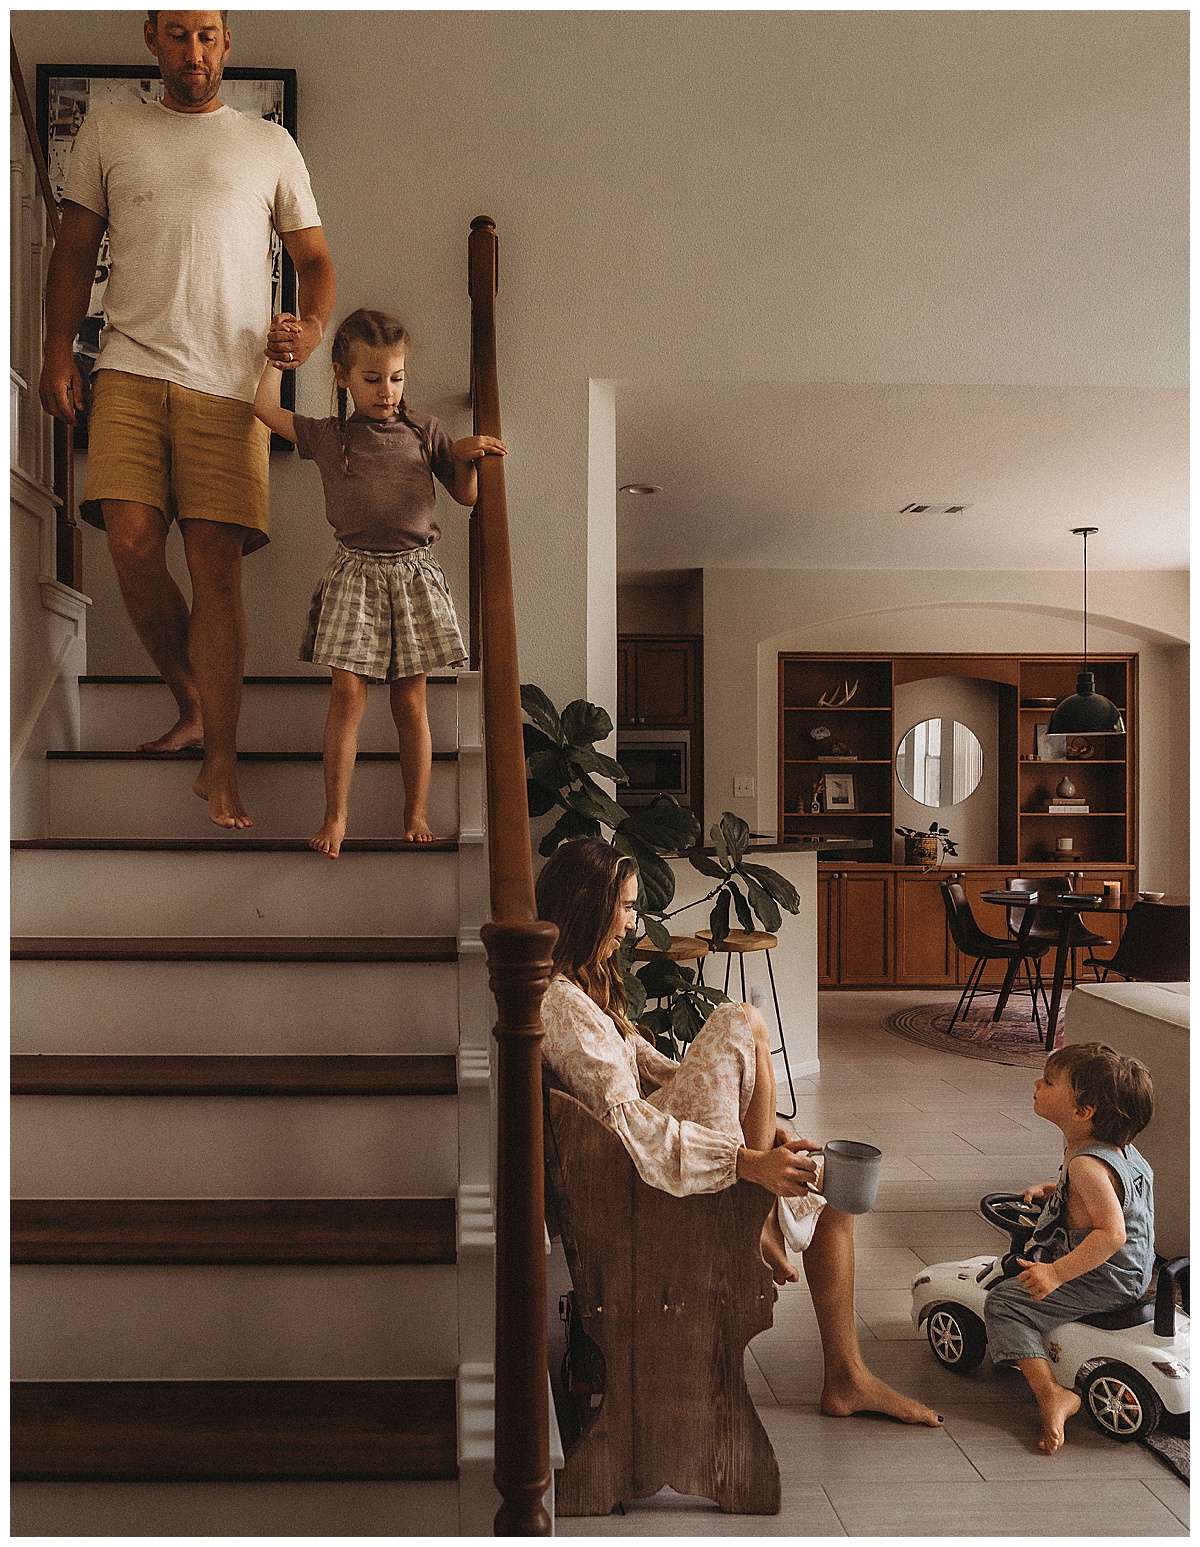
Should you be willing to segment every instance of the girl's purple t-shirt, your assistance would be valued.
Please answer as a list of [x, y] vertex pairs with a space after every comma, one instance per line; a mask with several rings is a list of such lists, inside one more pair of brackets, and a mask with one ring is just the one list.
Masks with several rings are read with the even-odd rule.
[[[439, 419], [408, 409], [416, 430], [399, 418], [380, 423], [352, 416], [347, 425], [348, 474], [343, 471], [341, 438], [336, 418], [315, 419], [297, 414], [293, 416], [299, 455], [315, 462], [322, 476], [328, 519], [339, 541], [346, 547], [381, 552], [393, 552], [428, 546], [441, 535], [435, 518], [434, 475], [448, 488], [453, 484], [454, 464], [450, 454], [451, 439]], [[426, 455], [422, 436], [429, 436], [430, 454]]]

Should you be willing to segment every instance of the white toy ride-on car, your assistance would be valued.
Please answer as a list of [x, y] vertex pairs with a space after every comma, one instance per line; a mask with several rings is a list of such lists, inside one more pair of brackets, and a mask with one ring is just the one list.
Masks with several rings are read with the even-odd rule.
[[[1061, 1385], [1078, 1390], [1089, 1418], [1106, 1435], [1121, 1442], [1144, 1438], [1157, 1428], [1165, 1412], [1178, 1418], [1190, 1413], [1189, 1258], [1178, 1258], [1159, 1266], [1156, 1290], [1124, 1310], [1093, 1315], [1058, 1328], [1044, 1337], [1047, 1356]], [[1021, 1270], [1015, 1259], [1024, 1255], [1041, 1207], [1024, 1203], [1020, 1195], [1001, 1193], [984, 1196], [979, 1205], [984, 1219], [1010, 1235], [1010, 1250], [1002, 1255], [981, 1255], [965, 1261], [941, 1263], [921, 1270], [913, 1279], [912, 1319], [918, 1329], [925, 1324], [930, 1349], [948, 1370], [965, 1373], [978, 1367], [988, 1349], [983, 1307], [989, 1287]], [[1181, 1291], [1184, 1311], [1175, 1308], [1177, 1285]]]

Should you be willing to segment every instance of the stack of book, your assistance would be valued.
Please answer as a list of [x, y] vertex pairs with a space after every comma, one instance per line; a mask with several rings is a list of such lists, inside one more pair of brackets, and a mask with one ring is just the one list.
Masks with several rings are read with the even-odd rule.
[[1047, 809], [1048, 814], [1057, 815], [1070, 815], [1087, 814], [1091, 808], [1084, 797], [1061, 797], [1056, 795], [1051, 797]]

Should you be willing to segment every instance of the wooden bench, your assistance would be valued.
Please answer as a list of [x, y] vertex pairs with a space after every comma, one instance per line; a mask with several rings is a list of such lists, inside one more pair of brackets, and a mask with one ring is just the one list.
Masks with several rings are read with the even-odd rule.
[[561, 1235], [583, 1329], [599, 1346], [607, 1363], [605, 1390], [598, 1412], [567, 1457], [556, 1486], [556, 1513], [565, 1516], [607, 1515], [622, 1500], [646, 1497], [663, 1488], [713, 1499], [728, 1513], [778, 1514], [781, 1502], [779, 1466], [744, 1381], [744, 1350], [750, 1338], [771, 1326], [776, 1289], [759, 1251], [760, 1232], [774, 1198], [747, 1181], [716, 1193], [676, 1198], [643, 1182], [618, 1136], [567, 1093], [551, 1086], [546, 1091], [547, 1211], [552, 1231]]

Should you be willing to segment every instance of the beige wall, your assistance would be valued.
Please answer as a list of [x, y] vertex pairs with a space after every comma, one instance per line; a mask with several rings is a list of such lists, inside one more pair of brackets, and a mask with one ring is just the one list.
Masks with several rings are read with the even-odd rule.
[[[993, 682], [961, 677], [936, 677], [898, 685], [894, 691], [893, 757], [908, 730], [928, 717], [942, 717], [962, 723], [975, 734], [981, 745], [983, 775], [978, 786], [965, 800], [936, 809], [917, 802], [904, 791], [897, 778], [893, 777], [893, 805], [894, 825], [926, 830], [935, 818], [956, 843], [957, 857], [963, 864], [985, 864], [997, 861], [998, 782], [996, 777], [998, 748], [998, 690]], [[903, 840], [894, 836], [893, 851], [896, 860], [903, 859]]]
[[[705, 570], [705, 674], [706, 810], [733, 809], [759, 831], [774, 832], [777, 824], [777, 654], [784, 650], [955, 652], [1072, 652], [1080, 649], [1079, 576], [1046, 572], [1019, 573]], [[1182, 571], [1130, 575], [1096, 574], [1089, 579], [1089, 646], [1096, 651], [1139, 652], [1140, 764], [1138, 815], [1143, 885], [1180, 893], [1188, 892], [1188, 829], [1187, 695], [1188, 583]], [[737, 801], [731, 795], [734, 775], [757, 776], [757, 801]], [[746, 690], [757, 681], [757, 696]]]
[[631, 582], [618, 584], [616, 596], [617, 629], [620, 634], [635, 633], [694, 635], [703, 633], [703, 600], [702, 571], [694, 571], [687, 578], [660, 585]]
[[[468, 351], [464, 242], [470, 217], [484, 210], [499, 222], [502, 385], [523, 673], [561, 702], [586, 691], [613, 704], [607, 640], [587, 640], [589, 555], [611, 565], [610, 517], [589, 494], [589, 381], [662, 378], [1150, 386], [1185, 382], [1186, 273], [1182, 264], [1187, 15], [1177, 12], [663, 11], [308, 11], [235, 11], [233, 62], [299, 69], [300, 138], [339, 273], [341, 311], [363, 303], [399, 308], [415, 326], [412, 398], [464, 431]], [[291, 671], [309, 593], [329, 548], [316, 475], [290, 456], [273, 471], [274, 543], [247, 563], [251, 671]], [[11, 26], [28, 76], [39, 61], [142, 62], [141, 11], [15, 11]], [[144, 669], [113, 592], [100, 540], [88, 535], [91, 669]], [[458, 596], [465, 596], [463, 523], [449, 508], [443, 558]], [[300, 409], [325, 412], [328, 362], [322, 354], [301, 374]]]

